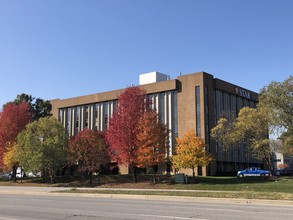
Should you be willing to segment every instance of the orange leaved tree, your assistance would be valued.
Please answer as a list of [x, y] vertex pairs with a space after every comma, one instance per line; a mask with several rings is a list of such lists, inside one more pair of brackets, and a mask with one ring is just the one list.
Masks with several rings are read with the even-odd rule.
[[136, 158], [135, 162], [138, 167], [142, 167], [146, 168], [151, 167], [153, 168], [153, 183], [157, 182], [155, 181], [156, 166], [164, 161], [166, 157], [166, 139], [168, 134], [166, 128], [159, 120], [158, 114], [154, 111], [150, 111], [144, 113], [143, 117], [138, 121], [138, 128], [139, 132], [137, 135], [137, 143]]
[[181, 168], [192, 169], [193, 175], [193, 180], [195, 183], [195, 168], [199, 166], [205, 166], [209, 164], [213, 159], [210, 153], [206, 151], [205, 146], [206, 148], [206, 146], [203, 140], [196, 136], [194, 131], [190, 130], [185, 134], [183, 138], [176, 138], [177, 142], [176, 153], [177, 154], [172, 157], [172, 162], [175, 168]]
[[107, 146], [105, 142], [104, 135], [102, 132], [86, 129], [79, 133], [69, 140], [68, 149], [68, 154], [69, 160], [71, 164], [78, 162], [79, 166], [79, 169], [88, 172], [89, 176], [89, 182], [92, 183], [92, 174], [95, 172], [99, 172], [101, 166], [109, 162], [110, 162], [107, 152]]

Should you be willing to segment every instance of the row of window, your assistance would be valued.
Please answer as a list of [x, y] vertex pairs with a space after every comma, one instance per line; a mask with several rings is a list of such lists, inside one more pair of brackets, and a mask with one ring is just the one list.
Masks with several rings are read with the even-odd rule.
[[[73, 136], [85, 128], [89, 128], [95, 130], [102, 131], [106, 130], [109, 122], [109, 117], [111, 117], [117, 105], [117, 100], [112, 100], [110, 101], [102, 102], [59, 109], [59, 119], [66, 129], [69, 136]], [[170, 131], [168, 143], [169, 146], [167, 155], [172, 155], [175, 144], [175, 139], [178, 135], [178, 116], [177, 91], [168, 91], [148, 95], [151, 102], [151, 108], [157, 111], [163, 124], [165, 124]], [[232, 115], [236, 116], [242, 107], [246, 106], [251, 107], [255, 107], [255, 101], [224, 92], [220, 90], [214, 90], [214, 115], [215, 125], [220, 117]], [[203, 91], [199, 86], [195, 86], [195, 97], [196, 135], [200, 137], [202, 132], [201, 109], [201, 90], [204, 94], [204, 109], [204, 128], [207, 150], [210, 148], [209, 103], [208, 87], [204, 87]], [[221, 146], [217, 144], [215, 148], [217, 154], [218, 160], [225, 161], [234, 161], [243, 162], [250, 158], [245, 147], [245, 146], [238, 147], [226, 153]]]
[[110, 101], [106, 102], [91, 104], [79, 106], [75, 106], [61, 109], [59, 109], [59, 120], [63, 125], [66, 129], [68, 136], [72, 136], [76, 134], [85, 128], [89, 128], [95, 130], [102, 131], [106, 129], [108, 125], [108, 117], [112, 115], [116, 105], [116, 101]]
[[246, 107], [256, 108], [256, 102], [253, 100], [249, 100], [245, 98], [219, 90], [215, 90], [214, 98], [215, 116], [215, 123], [222, 117], [236, 117], [239, 112], [241, 108]]
[[[68, 136], [74, 136], [80, 131], [86, 128], [92, 129], [94, 130], [103, 131], [107, 129], [109, 121], [109, 119], [113, 114], [117, 105], [117, 100], [112, 100], [103, 102], [71, 107], [59, 109], [59, 120], [63, 125], [66, 129]], [[174, 143], [178, 133], [178, 124], [177, 101], [177, 91], [166, 91], [168, 92], [157, 93], [148, 95], [151, 102], [151, 108], [156, 110], [160, 117], [161, 122], [167, 126], [170, 131], [168, 143], [168, 155], [172, 155]]]
[[[221, 117], [225, 117], [229, 118], [233, 117], [237, 117], [238, 114], [241, 108], [246, 107], [256, 108], [256, 101], [252, 100], [232, 94], [219, 90], [215, 90], [214, 95], [214, 115], [215, 125]], [[255, 159], [249, 154], [247, 147], [242, 144], [236, 146], [228, 151], [225, 151], [221, 145], [217, 143], [216, 148], [217, 160], [222, 161], [226, 161], [243, 162], [248, 161], [255, 162], [259, 161]]]

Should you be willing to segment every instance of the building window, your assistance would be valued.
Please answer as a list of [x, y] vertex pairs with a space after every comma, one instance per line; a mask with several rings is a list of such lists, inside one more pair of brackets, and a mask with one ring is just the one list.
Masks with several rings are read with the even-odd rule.
[[83, 115], [84, 116], [83, 120], [84, 118], [83, 123], [84, 121], [84, 128], [87, 128], [89, 125], [89, 107], [87, 104], [84, 109], [84, 111], [85, 111]]
[[162, 123], [165, 124], [166, 124], [165, 117], [166, 112], [165, 111], [165, 98], [166, 94], [164, 93], [160, 93], [159, 95], [158, 93], [159, 99], [159, 104], [158, 102], [159, 110], [158, 108], [160, 117]]
[[103, 105], [103, 122], [104, 122], [102, 130], [106, 130], [108, 127], [108, 116], [109, 106], [109, 102], [104, 102]]
[[59, 109], [59, 117], [58, 118], [59, 122], [63, 123], [62, 122], [63, 114], [63, 109]]
[[209, 87], [205, 86], [205, 92], [204, 90], [205, 94], [204, 93], [205, 97], [205, 101], [204, 99], [205, 107], [205, 133], [206, 143], [209, 151], [210, 136], [209, 131], [210, 131], [209, 126], [209, 99], [208, 88]]
[[80, 112], [80, 107], [77, 107], [76, 110], [76, 114], [75, 127], [78, 128], [79, 128], [79, 124]]
[[172, 95], [173, 100], [172, 101], [173, 104], [171, 108], [172, 108], [173, 114], [172, 113], [173, 117], [173, 120], [172, 120], [174, 128], [173, 126], [173, 134], [174, 132], [176, 139], [178, 136], [178, 106], [177, 95], [177, 91], [174, 91]]
[[67, 110], [66, 117], [66, 131], [69, 136], [71, 133], [71, 108], [67, 108], [66, 112]]
[[201, 126], [200, 117], [201, 119], [200, 110], [200, 87], [198, 86], [195, 87], [196, 107], [196, 136], [200, 137], [201, 135]]

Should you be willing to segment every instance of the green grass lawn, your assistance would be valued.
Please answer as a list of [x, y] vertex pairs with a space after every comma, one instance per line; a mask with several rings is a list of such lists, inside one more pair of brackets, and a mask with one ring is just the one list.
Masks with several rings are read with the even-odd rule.
[[[104, 190], [100, 190], [84, 191], [85, 193], [122, 194], [151, 195], [180, 196], [212, 197], [223, 198], [234, 198], [257, 199], [272, 199], [276, 200], [281, 199], [293, 201], [293, 177], [282, 177], [278, 178], [274, 177], [247, 177], [243, 178], [231, 177], [196, 177], [196, 182], [193, 183], [192, 178], [188, 178], [190, 183], [186, 184], [173, 184], [174, 177], [160, 176], [158, 184], [151, 184], [151, 176], [143, 175], [138, 176], [138, 182], [133, 184], [131, 175], [106, 175], [99, 178], [94, 178], [92, 184], [88, 184], [88, 180], [83, 177], [72, 177], [68, 176], [64, 177], [57, 177], [54, 184], [41, 183], [41, 179], [31, 179], [23, 180], [21, 184], [20, 181], [16, 183], [12, 181], [0, 181], [0, 185], [18, 185], [41, 186], [53, 186], [57, 187], [61, 186], [65, 186], [69, 188], [69, 192], [76, 192], [83, 193], [83, 191], [76, 190], [77, 187], [95, 187], [104, 188]], [[192, 190], [191, 192], [173, 191], [157, 191], [158, 189], [181, 190]], [[119, 188], [134, 189], [149, 189], [148, 191], [143, 191], [119, 190]], [[108, 189], [110, 188], [115, 188], [115, 191]], [[151, 189], [157, 189], [153, 191]]]
[[[68, 192], [83, 193], [117, 194], [146, 195], [180, 196], [203, 197], [230, 198], [257, 199], [284, 200], [293, 200], [293, 177], [283, 177], [279, 178], [273, 177], [247, 177], [243, 178], [231, 177], [196, 177], [196, 181], [194, 184], [191, 177], [189, 179], [189, 184], [173, 184], [173, 178], [168, 178], [165, 176], [161, 176], [158, 184], [150, 184], [151, 176], [144, 175], [138, 176], [138, 183], [132, 183], [132, 179], [131, 176], [125, 175], [123, 176], [102, 176], [100, 179], [100, 184], [96, 187], [105, 188], [104, 190], [82, 191], [74, 189]], [[148, 191], [131, 191], [119, 190], [119, 188], [130, 188], [128, 189], [143, 188], [148, 189]], [[156, 191], [159, 189], [182, 190], [193, 190], [188, 192], [176, 191]], [[69, 183], [69, 186], [74, 187], [78, 187], [81, 182], [79, 181], [74, 184]], [[114, 191], [106, 188], [118, 188]], [[150, 189], [157, 189], [153, 191]]]
[[[271, 178], [273, 177], [250, 177], [246, 178], [226, 177], [196, 177], [196, 183], [182, 184], [168, 184], [160, 183], [153, 185], [149, 185], [148, 191], [128, 191], [116, 189], [115, 191], [106, 189], [97, 191], [98, 190], [86, 191], [73, 189], [67, 192], [80, 193], [88, 193], [111, 194], [147, 195], [172, 196], [204, 197], [223, 198], [259, 199], [276, 200], [293, 200], [293, 177]], [[150, 189], [165, 189], [176, 190], [174, 191], [153, 191]], [[178, 190], [193, 190], [188, 192], [180, 191], [175, 191]], [[102, 183], [101, 187], [103, 187]]]
[[175, 185], [177, 189], [183, 189], [204, 190], [227, 191], [243, 191], [264, 192], [293, 193], [293, 177], [283, 177], [279, 178], [265, 177], [247, 177], [243, 178], [231, 177], [196, 177], [196, 184], [185, 184]]

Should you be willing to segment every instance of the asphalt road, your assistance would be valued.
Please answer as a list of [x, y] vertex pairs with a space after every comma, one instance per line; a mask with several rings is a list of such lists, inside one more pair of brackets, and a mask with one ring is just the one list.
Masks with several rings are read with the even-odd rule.
[[218, 199], [194, 198], [177, 198], [146, 196], [103, 195], [71, 194], [50, 193], [48, 189], [42, 192], [39, 190], [33, 190], [29, 193], [22, 191], [5, 192], [0, 190], [0, 220], [23, 220], [48, 219], [81, 220], [85, 219], [88, 220], [97, 219], [102, 220], [107, 219], [111, 220], [128, 219], [149, 219], [202, 220], [246, 220], [250, 219], [265, 220], [293, 220], [293, 207], [292, 203], [273, 201], [236, 200]]

